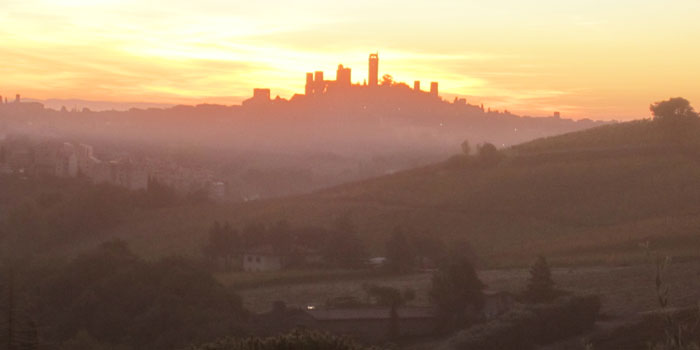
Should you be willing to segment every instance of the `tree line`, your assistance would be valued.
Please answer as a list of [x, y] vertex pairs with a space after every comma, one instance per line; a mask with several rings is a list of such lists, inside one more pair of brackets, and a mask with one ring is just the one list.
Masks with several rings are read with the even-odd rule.
[[[221, 223], [216, 220], [209, 228], [206, 240], [202, 247], [202, 253], [217, 269], [225, 271], [235, 270], [242, 255], [267, 247], [269, 252], [288, 258], [291, 266], [304, 267], [304, 254], [310, 254], [320, 256], [322, 265], [313, 267], [353, 268], [367, 267], [367, 259], [371, 255], [366, 245], [359, 236], [357, 227], [348, 217], [344, 216], [335, 220], [330, 227], [292, 227], [285, 221], [279, 221], [271, 225], [259, 223], [249, 223], [239, 229], [226, 222]], [[398, 274], [412, 272], [420, 268], [434, 268], [446, 255], [446, 247], [442, 240], [427, 232], [410, 232], [397, 225], [385, 242], [382, 252], [387, 261], [381, 268], [390, 273]], [[467, 243], [452, 241], [452, 245], [460, 246], [473, 262], [477, 258]]]

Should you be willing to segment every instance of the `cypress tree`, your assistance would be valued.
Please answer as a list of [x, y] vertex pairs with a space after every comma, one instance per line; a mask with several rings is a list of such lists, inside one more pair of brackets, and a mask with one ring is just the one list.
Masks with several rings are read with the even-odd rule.
[[525, 294], [525, 298], [529, 301], [534, 302], [544, 302], [552, 300], [555, 296], [554, 282], [551, 276], [551, 270], [545, 257], [543, 256], [538, 256], [535, 262], [530, 269], [530, 276]]

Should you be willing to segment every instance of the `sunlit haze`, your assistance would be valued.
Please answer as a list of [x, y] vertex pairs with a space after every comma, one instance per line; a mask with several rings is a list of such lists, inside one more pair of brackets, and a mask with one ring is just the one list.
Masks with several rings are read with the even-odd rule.
[[211, 103], [236, 104], [251, 95], [254, 87], [271, 88], [272, 94], [287, 98], [304, 91], [304, 73], [322, 69], [331, 78], [340, 63], [352, 68], [352, 81], [360, 83], [367, 78], [367, 53], [380, 52], [379, 75], [391, 74], [395, 80], [409, 83], [438, 81], [443, 98], [466, 97], [469, 102], [529, 115], [549, 115], [556, 110], [571, 118], [626, 119], [648, 117], [648, 103], [679, 95], [699, 104], [700, 26], [697, 21], [700, 5], [697, 0], [556, 1], [552, 0], [434, 1], [406, 2], [374, 0], [341, 1], [287, 1], [77, 0], [3, 0], [0, 15], [0, 95], [19, 93], [30, 98], [79, 98], [88, 100], [169, 103]]

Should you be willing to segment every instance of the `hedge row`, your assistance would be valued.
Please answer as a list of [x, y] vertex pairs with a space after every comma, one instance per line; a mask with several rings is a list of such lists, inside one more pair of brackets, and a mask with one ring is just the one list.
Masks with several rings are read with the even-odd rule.
[[587, 295], [585, 296], [569, 296], [560, 298], [549, 304], [520, 305], [497, 319], [487, 323], [476, 325], [459, 333], [452, 338], [450, 342], [451, 347], [455, 349], [473, 350], [532, 349], [536, 345], [546, 344], [576, 335], [588, 329], [592, 328], [601, 306], [600, 299], [597, 295]]
[[322, 332], [314, 331], [295, 330], [290, 333], [271, 337], [227, 338], [219, 340], [215, 342], [190, 348], [190, 350], [381, 350], [380, 348], [361, 345], [348, 338], [337, 336]]

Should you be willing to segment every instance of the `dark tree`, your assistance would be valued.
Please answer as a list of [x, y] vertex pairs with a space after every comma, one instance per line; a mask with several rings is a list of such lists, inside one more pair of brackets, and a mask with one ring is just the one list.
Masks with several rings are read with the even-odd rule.
[[357, 229], [350, 219], [346, 216], [342, 216], [335, 221], [331, 230], [327, 238], [326, 247], [324, 253], [325, 259], [332, 265], [339, 267], [348, 267], [352, 268], [361, 266], [366, 256], [366, 252], [364, 244], [357, 234]]
[[117, 241], [100, 246], [96, 251], [84, 254], [64, 266], [59, 267], [50, 277], [38, 279], [36, 289], [41, 291], [36, 300], [36, 319], [41, 320], [42, 341], [58, 344], [68, 341], [83, 330], [103, 344], [123, 345], [135, 349], [178, 349], [194, 342], [200, 342], [228, 335], [241, 335], [248, 320], [240, 298], [233, 291], [220, 284], [201, 264], [181, 258], [166, 258], [156, 261], [146, 261], [133, 254], [123, 242]]
[[230, 271], [232, 262], [235, 257], [242, 254], [242, 239], [240, 234], [238, 230], [233, 228], [227, 221], [223, 226], [224, 244], [224, 250], [225, 268]]
[[535, 303], [551, 301], [556, 295], [554, 287], [554, 283], [551, 276], [551, 271], [549, 266], [545, 257], [539, 255], [537, 259], [530, 269], [530, 278], [526, 289], [524, 293], [525, 300]]
[[263, 224], [256, 222], [248, 223], [243, 229], [241, 237], [241, 243], [244, 249], [249, 250], [263, 245], [267, 243], [268, 239], [268, 235], [267, 228]]
[[447, 249], [447, 254], [442, 257], [448, 262], [456, 257], [463, 257], [470, 263], [474, 266], [478, 266], [479, 260], [473, 248], [467, 241], [458, 239], [450, 242], [449, 245], [449, 249]]
[[207, 244], [203, 248], [204, 255], [217, 265], [221, 262], [225, 271], [230, 271], [232, 266], [232, 262], [234, 258], [241, 253], [241, 237], [238, 231], [232, 228], [230, 224], [227, 221], [223, 226], [217, 221], [212, 226], [209, 231], [209, 236]]
[[442, 328], [462, 327], [469, 322], [470, 316], [474, 316], [484, 305], [483, 290], [485, 286], [479, 279], [473, 266], [467, 257], [463, 255], [452, 256], [433, 274], [430, 295], [440, 314]]
[[695, 112], [689, 101], [681, 97], [677, 97], [664, 101], [656, 102], [650, 106], [650, 110], [654, 116], [654, 120], [661, 121], [679, 121], [690, 120], [698, 118], [698, 113]]
[[477, 156], [479, 160], [482, 164], [491, 165], [497, 164], [501, 159], [502, 155], [496, 147], [496, 146], [490, 143], [483, 143], [477, 146]]
[[388, 241], [386, 243], [386, 251], [389, 269], [394, 273], [404, 273], [409, 272], [414, 268], [415, 255], [411, 245], [406, 235], [400, 227], [396, 227]]
[[425, 268], [428, 267], [434, 267], [445, 258], [447, 250], [443, 242], [438, 238], [428, 232], [424, 232], [412, 237], [411, 244], [413, 250], [418, 261], [419, 267]]
[[394, 81], [392, 76], [388, 74], [386, 74], [382, 76], [382, 79], [380, 83], [383, 86], [390, 86], [394, 85]]
[[373, 298], [376, 304], [389, 307], [390, 315], [390, 320], [389, 335], [390, 339], [395, 339], [400, 335], [398, 309], [402, 306], [415, 299], [415, 292], [411, 289], [405, 289], [403, 292], [398, 289], [393, 287], [373, 285], [366, 285], [364, 287], [368, 295]]
[[305, 247], [314, 251], [321, 251], [324, 247], [324, 243], [329, 235], [329, 231], [327, 228], [319, 227], [303, 227], [294, 230], [294, 234], [295, 242], [301, 244]]
[[223, 229], [221, 225], [218, 221], [215, 221], [211, 228], [209, 230], [208, 240], [207, 244], [203, 248], [203, 252], [207, 258], [216, 263], [224, 256], [223, 244], [224, 242]]
[[293, 250], [294, 246], [295, 237], [293, 232], [288, 222], [284, 220], [280, 220], [271, 228], [270, 237], [271, 244], [276, 253], [283, 256], [287, 256], [291, 254]]
[[471, 148], [470, 144], [468, 140], [466, 140], [461, 143], [461, 148], [464, 155], [469, 156], [471, 153]]
[[45, 227], [41, 221], [37, 219], [40, 215], [40, 209], [32, 202], [29, 201], [20, 203], [16, 206], [10, 209], [5, 220], [4, 226], [6, 233], [7, 244], [12, 247], [12, 250], [25, 250], [35, 244], [42, 238], [41, 236], [44, 231]]
[[12, 350], [29, 350], [38, 349], [39, 346], [37, 326], [34, 320], [32, 311], [28, 307], [28, 298], [26, 290], [23, 286], [22, 273], [18, 271], [18, 262], [14, 259], [8, 259], [2, 266], [1, 271], [3, 278], [0, 282], [0, 313], [2, 317], [0, 320], [0, 328], [3, 330], [0, 333], [0, 348]]

